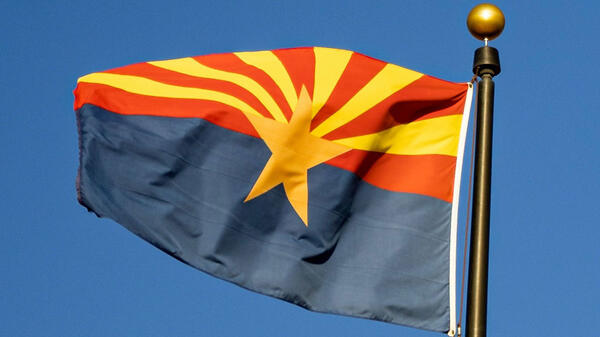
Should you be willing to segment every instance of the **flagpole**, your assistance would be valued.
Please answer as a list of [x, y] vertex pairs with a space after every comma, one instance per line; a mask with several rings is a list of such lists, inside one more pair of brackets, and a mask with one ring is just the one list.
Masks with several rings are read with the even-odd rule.
[[474, 7], [469, 14], [467, 24], [472, 35], [479, 39], [484, 41], [485, 45], [477, 49], [474, 56], [473, 71], [476, 76], [480, 77], [477, 96], [477, 114], [474, 178], [472, 224], [470, 245], [466, 327], [466, 337], [485, 337], [487, 324], [488, 261], [489, 251], [489, 234], [492, 149], [494, 92], [494, 82], [491, 78], [500, 73], [500, 66], [498, 50], [487, 45], [489, 41], [499, 36], [503, 29], [505, 20], [501, 11], [496, 6], [489, 4], [481, 4]]

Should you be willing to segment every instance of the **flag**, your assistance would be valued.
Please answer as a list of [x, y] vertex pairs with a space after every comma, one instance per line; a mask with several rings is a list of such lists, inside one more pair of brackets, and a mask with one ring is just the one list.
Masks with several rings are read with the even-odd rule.
[[455, 323], [454, 280], [458, 186], [471, 94], [468, 83], [452, 83], [350, 51], [316, 47], [219, 54], [133, 64], [80, 77], [74, 93], [79, 136], [80, 162], [77, 183], [78, 202], [100, 217], [108, 217], [177, 259], [207, 273], [257, 292], [279, 298], [311, 310], [360, 317], [437, 331], [453, 333]]

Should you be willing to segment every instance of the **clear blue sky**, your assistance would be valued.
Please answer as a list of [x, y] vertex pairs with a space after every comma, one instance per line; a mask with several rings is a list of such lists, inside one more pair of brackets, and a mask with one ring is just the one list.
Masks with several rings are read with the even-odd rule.
[[[314, 45], [349, 49], [451, 81], [464, 82], [470, 80], [473, 52], [481, 43], [470, 36], [465, 25], [466, 15], [477, 2], [467, 1], [144, 1], [7, 1], [0, 3], [0, 96], [3, 107], [0, 116], [1, 193], [0, 261], [0, 336], [351, 336], [444, 336], [379, 322], [309, 312], [287, 303], [253, 293], [208, 276], [169, 257], [110, 220], [96, 218], [76, 203], [75, 182], [78, 159], [77, 138], [72, 91], [79, 75], [138, 62], [213, 53]], [[496, 77], [488, 336], [595, 336], [600, 316], [600, 177], [600, 90], [598, 85], [600, 50], [596, 35], [600, 30], [597, 2], [535, 1], [496, 1], [507, 17], [505, 33], [491, 44], [500, 50], [503, 73]]]

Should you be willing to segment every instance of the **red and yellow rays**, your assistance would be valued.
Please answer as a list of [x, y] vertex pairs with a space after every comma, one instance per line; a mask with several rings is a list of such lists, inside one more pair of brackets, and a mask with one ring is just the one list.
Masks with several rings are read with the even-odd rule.
[[247, 197], [249, 201], [281, 183], [292, 206], [304, 223], [308, 224], [308, 201], [307, 170], [324, 162], [354, 173], [373, 185], [393, 191], [423, 194], [451, 202], [460, 128], [467, 85], [447, 82], [350, 51], [315, 47], [212, 55], [136, 64], [84, 76], [79, 79], [76, 94], [75, 109], [88, 102], [116, 113], [178, 117], [198, 117], [229, 129], [263, 139], [273, 154]]

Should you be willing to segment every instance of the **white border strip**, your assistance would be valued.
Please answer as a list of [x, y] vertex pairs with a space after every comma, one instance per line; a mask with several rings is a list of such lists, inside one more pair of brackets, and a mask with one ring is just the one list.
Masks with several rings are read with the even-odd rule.
[[473, 85], [468, 82], [468, 89], [466, 97], [461, 126], [458, 148], [455, 172], [453, 198], [452, 203], [451, 218], [450, 251], [449, 282], [450, 326], [448, 332], [448, 336], [455, 336], [457, 326], [456, 317], [456, 264], [457, 242], [458, 213], [459, 207], [459, 196], [465, 145], [471, 108]]

